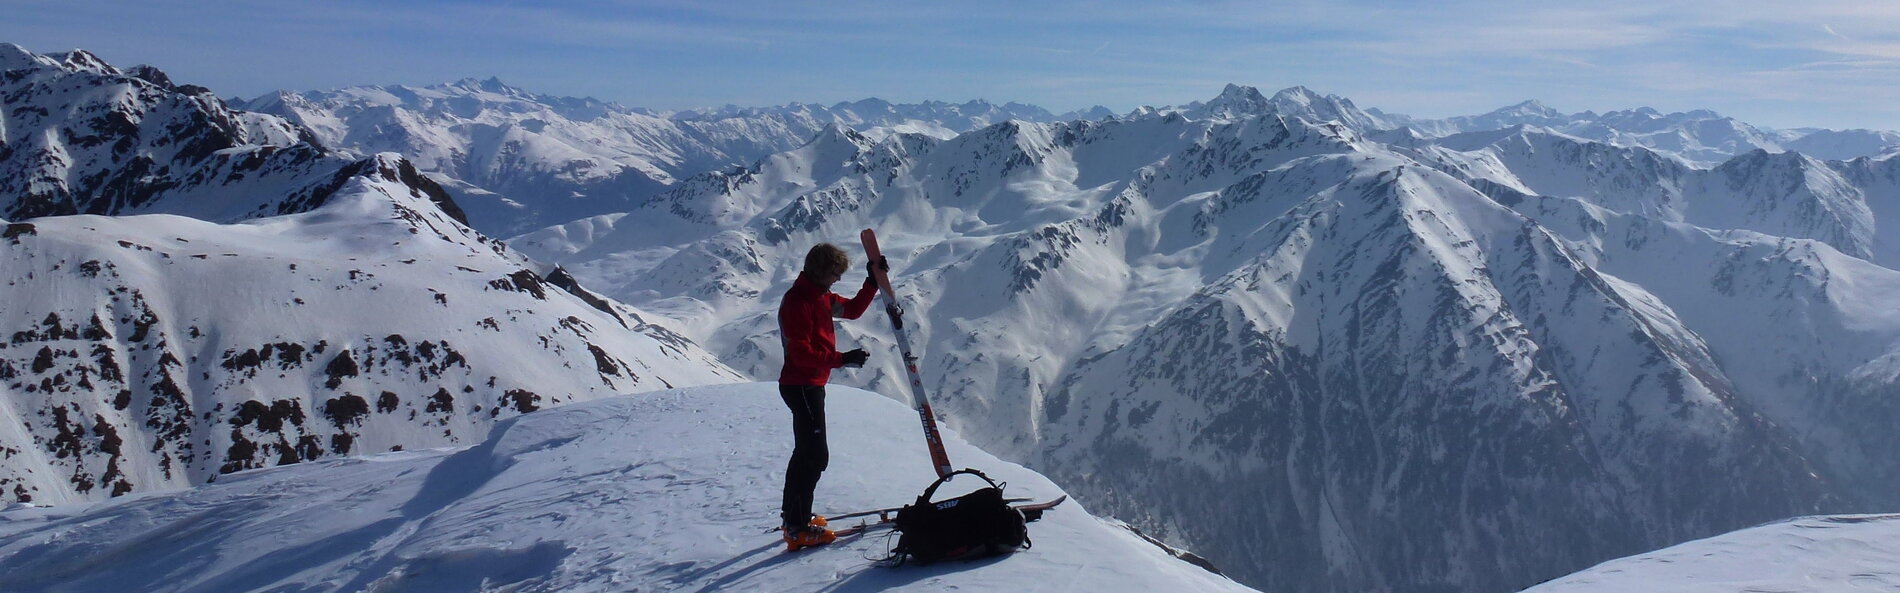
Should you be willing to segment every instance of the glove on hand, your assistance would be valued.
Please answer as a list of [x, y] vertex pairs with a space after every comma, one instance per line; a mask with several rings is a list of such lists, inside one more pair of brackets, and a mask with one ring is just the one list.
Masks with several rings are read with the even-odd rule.
[[875, 274], [878, 271], [883, 271], [887, 273], [890, 269], [886, 258], [880, 255], [877, 259], [867, 260], [866, 265], [867, 273]]
[[869, 354], [864, 350], [861, 348], [842, 353], [844, 367], [861, 367], [869, 360]]

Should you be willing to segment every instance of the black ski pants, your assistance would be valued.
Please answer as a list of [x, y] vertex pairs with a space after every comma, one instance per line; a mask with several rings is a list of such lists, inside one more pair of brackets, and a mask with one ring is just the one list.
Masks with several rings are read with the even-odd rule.
[[825, 388], [821, 386], [787, 385], [780, 384], [779, 389], [783, 400], [792, 413], [794, 439], [794, 449], [788, 464], [781, 508], [784, 525], [791, 527], [800, 527], [809, 523], [812, 513], [814, 491], [822, 473], [828, 465], [829, 455], [826, 435], [824, 406]]

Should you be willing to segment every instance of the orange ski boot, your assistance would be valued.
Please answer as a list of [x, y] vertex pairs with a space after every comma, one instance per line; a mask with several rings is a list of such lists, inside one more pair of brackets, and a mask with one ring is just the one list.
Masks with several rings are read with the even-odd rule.
[[783, 538], [787, 545], [787, 552], [794, 551], [804, 548], [824, 545], [835, 541], [836, 537], [835, 533], [828, 529], [818, 526], [807, 526], [807, 527], [789, 530], [784, 533]]

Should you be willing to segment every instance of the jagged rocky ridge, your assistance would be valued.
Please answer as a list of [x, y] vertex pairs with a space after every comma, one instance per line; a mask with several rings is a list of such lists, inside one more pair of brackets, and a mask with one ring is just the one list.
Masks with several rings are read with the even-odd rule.
[[33, 180], [0, 193], [8, 218], [0, 224], [0, 461], [0, 501], [52, 504], [202, 484], [225, 473], [331, 456], [452, 445], [480, 438], [499, 420], [551, 405], [608, 395], [730, 380], [737, 375], [689, 341], [625, 306], [589, 292], [562, 270], [540, 266], [466, 226], [452, 199], [397, 154], [346, 158], [309, 142], [310, 132], [277, 118], [230, 110], [204, 90], [175, 85], [149, 66], [121, 71], [81, 51], [42, 57], [9, 45], [0, 47], [6, 66], [7, 179]]
[[[11, 44], [0, 44], [0, 100], [5, 104], [0, 151], [0, 217], [14, 219], [82, 213], [112, 215], [165, 212], [222, 222], [307, 211], [320, 206], [343, 185], [370, 166], [365, 160], [333, 154], [315, 143], [313, 134], [279, 118], [232, 109], [202, 86], [176, 85], [162, 72], [146, 65], [123, 71], [82, 50], [42, 56]], [[424, 190], [457, 216], [451, 201], [405, 162], [396, 165], [411, 185]]]
[[[1801, 155], [1751, 152], [1706, 170], [1654, 153], [1530, 127], [1436, 138], [1414, 132], [1367, 132], [1347, 119], [1307, 119], [1243, 87], [1192, 109], [1155, 110], [1106, 121], [1002, 123], [947, 139], [900, 134], [877, 139], [834, 126], [794, 151], [689, 179], [628, 213], [589, 218], [515, 238], [515, 245], [639, 306], [683, 321], [683, 330], [744, 372], [770, 379], [780, 354], [770, 309], [812, 242], [848, 242], [866, 225], [879, 229], [923, 344], [925, 379], [952, 425], [986, 448], [1041, 469], [1128, 519], [1205, 554], [1243, 581], [1268, 590], [1513, 590], [1610, 558], [1790, 515], [1891, 508], [1900, 472], [1882, 453], [1900, 445], [1884, 427], [1900, 420], [1894, 381], [1900, 318], [1886, 303], [1900, 286], [1879, 222], [1898, 193], [1891, 158], [1823, 162]], [[842, 324], [843, 342], [886, 354], [845, 381], [895, 395], [905, 390], [880, 321]]]

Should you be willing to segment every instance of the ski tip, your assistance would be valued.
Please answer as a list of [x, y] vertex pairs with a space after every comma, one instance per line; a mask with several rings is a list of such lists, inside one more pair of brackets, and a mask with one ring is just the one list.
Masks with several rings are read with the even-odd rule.
[[1068, 499], [1068, 495], [1062, 495], [1055, 499], [1046, 502], [1012, 507], [1023, 515], [1025, 522], [1035, 522], [1040, 520], [1043, 516], [1045, 512], [1055, 507]]
[[1068, 496], [1065, 494], [1054, 499], [1044, 502], [1016, 506], [1017, 510], [1032, 511], [1037, 511], [1049, 509], [1058, 506], [1067, 500]]

